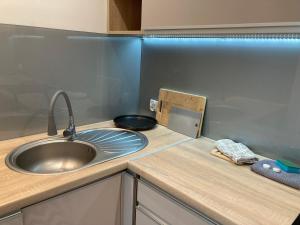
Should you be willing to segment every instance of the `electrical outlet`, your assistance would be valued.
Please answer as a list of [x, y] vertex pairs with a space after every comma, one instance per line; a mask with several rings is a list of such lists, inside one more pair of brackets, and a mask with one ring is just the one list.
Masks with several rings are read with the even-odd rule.
[[157, 110], [158, 105], [158, 101], [153, 99], [150, 99], [150, 106], [149, 104], [150, 108], [150, 111], [156, 112]]

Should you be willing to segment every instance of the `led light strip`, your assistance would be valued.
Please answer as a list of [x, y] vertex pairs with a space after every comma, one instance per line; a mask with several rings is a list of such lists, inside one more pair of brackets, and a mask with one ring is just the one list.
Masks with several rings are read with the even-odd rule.
[[146, 34], [142, 37], [145, 38], [221, 38], [242, 39], [300, 39], [300, 33], [244, 33], [246, 34], [240, 33], [226, 33], [210, 34], [206, 33], [204, 34], [186, 33], [184, 34]]

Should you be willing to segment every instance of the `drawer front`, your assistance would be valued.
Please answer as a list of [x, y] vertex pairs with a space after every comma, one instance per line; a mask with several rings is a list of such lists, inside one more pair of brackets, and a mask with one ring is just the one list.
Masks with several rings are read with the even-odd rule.
[[136, 225], [161, 225], [157, 223], [153, 220], [153, 219], [149, 217], [139, 210], [137, 208], [136, 215]]
[[181, 204], [165, 195], [164, 193], [160, 192], [149, 185], [139, 180], [138, 187], [138, 194], [137, 199], [140, 205], [145, 208], [148, 209], [164, 221], [169, 224], [176, 225], [216, 225], [216, 223], [212, 222], [206, 218], [201, 216], [201, 215], [196, 213], [182, 205]]
[[[136, 213], [139, 214], [140, 214], [139, 217], [144, 220], [149, 221], [147, 222], [151, 224], [162, 225], [170, 225], [158, 216], [153, 213], [152, 211], [141, 205], [137, 205], [139, 206], [136, 206]], [[138, 216], [137, 217], [138, 219]]]
[[0, 225], [23, 225], [23, 222], [22, 213], [20, 212], [13, 214], [3, 218], [0, 218]]

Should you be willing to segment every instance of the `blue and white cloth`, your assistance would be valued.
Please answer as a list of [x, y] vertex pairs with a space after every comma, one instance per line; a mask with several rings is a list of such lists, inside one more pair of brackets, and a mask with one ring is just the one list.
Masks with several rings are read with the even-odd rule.
[[258, 159], [256, 156], [248, 147], [241, 143], [237, 143], [229, 139], [224, 139], [216, 141], [217, 147], [218, 150], [223, 154], [231, 159], [234, 163], [239, 165], [244, 164], [251, 164], [255, 163]]

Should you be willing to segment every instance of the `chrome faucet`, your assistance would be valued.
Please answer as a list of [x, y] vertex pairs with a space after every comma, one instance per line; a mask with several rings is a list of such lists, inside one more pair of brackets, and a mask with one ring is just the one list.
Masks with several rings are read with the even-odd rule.
[[74, 122], [74, 118], [70, 100], [68, 96], [65, 91], [61, 90], [60, 90], [56, 92], [52, 98], [50, 104], [48, 118], [48, 136], [52, 136], [57, 135], [57, 130], [55, 121], [54, 116], [54, 108], [57, 98], [61, 95], [63, 96], [66, 102], [68, 110], [69, 116], [69, 124], [67, 128], [63, 131], [63, 135], [65, 138], [69, 138], [71, 139], [76, 135], [76, 131]]

